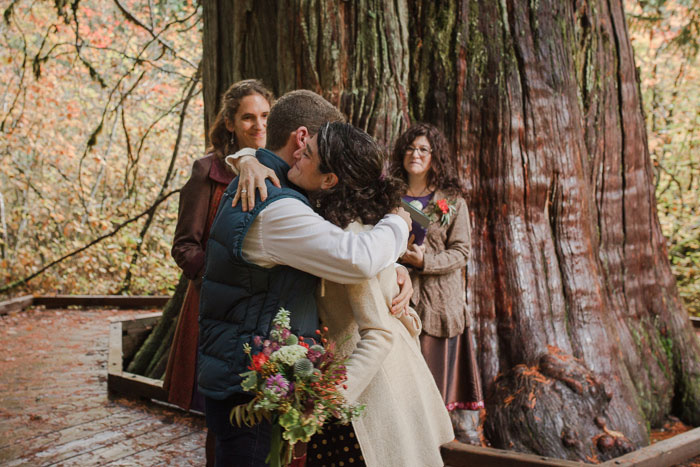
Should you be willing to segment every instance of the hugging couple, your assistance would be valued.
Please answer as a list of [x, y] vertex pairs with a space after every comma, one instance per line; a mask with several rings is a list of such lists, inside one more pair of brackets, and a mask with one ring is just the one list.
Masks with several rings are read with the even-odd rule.
[[[267, 118], [267, 148], [241, 150], [226, 161], [242, 173], [226, 189], [210, 230], [200, 299], [198, 389], [204, 396], [207, 427], [216, 437], [216, 466], [263, 466], [269, 450], [270, 426], [267, 421], [250, 427], [232, 425], [229, 419], [231, 409], [252, 399], [241, 387], [241, 376], [248, 364], [244, 344], [254, 345], [255, 336], [268, 336], [273, 318], [281, 307], [291, 311], [291, 332], [312, 340], [321, 324], [329, 329], [327, 337], [338, 342], [338, 357], [348, 357], [345, 396], [349, 404], [365, 404], [365, 412], [349, 426], [329, 425], [307, 444], [306, 465], [443, 466], [438, 446], [454, 439], [452, 426], [442, 398], [424, 360], [417, 339], [421, 329], [420, 318], [407, 304], [412, 290], [406, 269], [394, 264], [406, 249], [411, 221], [399, 204], [406, 187], [402, 181], [384, 173], [386, 156], [370, 135], [346, 123], [338, 110], [314, 92], [299, 90], [285, 94], [272, 107]], [[252, 182], [250, 168], [272, 176], [261, 187]]]

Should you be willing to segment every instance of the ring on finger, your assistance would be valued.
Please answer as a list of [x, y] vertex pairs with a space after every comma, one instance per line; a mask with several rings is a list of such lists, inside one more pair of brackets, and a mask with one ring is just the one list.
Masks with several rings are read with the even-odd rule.
[[247, 189], [243, 188], [241, 191], [241, 193], [247, 193]]

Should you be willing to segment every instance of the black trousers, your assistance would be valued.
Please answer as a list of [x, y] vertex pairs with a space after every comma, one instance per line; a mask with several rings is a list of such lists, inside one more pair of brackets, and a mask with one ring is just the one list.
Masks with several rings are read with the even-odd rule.
[[234, 406], [250, 402], [250, 396], [236, 395], [224, 400], [217, 400], [205, 397], [205, 411], [207, 428], [216, 436], [216, 458], [215, 467], [263, 467], [267, 465], [265, 461], [270, 449], [270, 423], [264, 420], [259, 424], [249, 427], [244, 425], [240, 427], [230, 422], [230, 413]]

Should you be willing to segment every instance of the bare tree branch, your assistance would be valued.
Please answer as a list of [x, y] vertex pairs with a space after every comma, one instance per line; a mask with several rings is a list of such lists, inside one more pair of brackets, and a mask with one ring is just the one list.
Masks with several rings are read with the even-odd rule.
[[5, 258], [6, 256], [5, 252], [8, 245], [7, 227], [4, 198], [1, 191], [0, 194], [0, 228], [2, 228], [2, 241], [0, 244], [0, 257]]
[[63, 261], [80, 253], [108, 238], [113, 236], [125, 227], [141, 218], [154, 212], [158, 206], [174, 194], [180, 192], [180, 189], [176, 189], [157, 199], [149, 208], [137, 215], [121, 223], [114, 229], [108, 233], [96, 238], [87, 244], [53, 261], [31, 274], [25, 277], [6, 285], [0, 287], [0, 293], [7, 292], [19, 286], [27, 283], [43, 273], [47, 270]]
[[181, 20], [177, 20], [167, 24], [158, 34], [151, 28], [147, 26], [140, 21], [119, 2], [119, 0], [113, 0], [115, 4], [125, 17], [129, 21], [148, 32], [162, 47], [170, 51], [174, 56], [187, 63], [194, 68], [198, 68], [199, 67], [185, 58], [179, 56], [177, 52], [173, 49], [171, 45], [167, 44], [164, 40], [159, 37], [164, 32], [173, 24], [177, 24], [188, 20], [192, 15], [189, 16]]
[[55, 32], [57, 29], [55, 24], [51, 24], [47, 29], [43, 37], [39, 48], [32, 61], [32, 69], [36, 78], [39, 79], [41, 75], [41, 64], [47, 61], [49, 57], [49, 54], [53, 48], [49, 49], [49, 53], [48, 53], [42, 57], [41, 53], [51, 32]]
[[[179, 119], [178, 130], [169, 166], [162, 184], [159, 195], [165, 191], [168, 187], [174, 171], [175, 163], [179, 152], [185, 120], [186, 120], [188, 106], [194, 94], [200, 79], [202, 67], [200, 62], [196, 72], [192, 79], [182, 106]], [[149, 215], [140, 233], [140, 239], [132, 256], [129, 267], [126, 273], [119, 294], [129, 289], [132, 275], [131, 272], [139, 257], [145, 236], [152, 222], [155, 215], [155, 209]]]
[[13, 0], [9, 6], [7, 7], [3, 13], [4, 20], [6, 24], [10, 25], [10, 20], [12, 16], [14, 9], [15, 5], [17, 4], [19, 0]]
[[[15, 108], [16, 103], [24, 88], [23, 85], [25, 76], [27, 57], [27, 42], [23, 31], [17, 21], [13, 19], [14, 23], [21, 35], [23, 44], [22, 51], [23, 58], [21, 66], [20, 79], [14, 99], [0, 125], [0, 132], [4, 131], [7, 120], [11, 115]], [[6, 13], [13, 7], [16, 2], [13, 3], [5, 12], [5, 18], [8, 25], [10, 16]]]
[[73, 22], [72, 26], [75, 34], [75, 46], [77, 57], [87, 68], [91, 77], [99, 83], [102, 88], [107, 88], [106, 82], [93, 66], [87, 59], [82, 56], [81, 52], [82, 46], [84, 42], [79, 33], [79, 26], [80, 24], [77, 15], [77, 8], [78, 0], [72, 5], [73, 15]]
[[[128, 197], [135, 188], [137, 170], [143, 148], [147, 138], [157, 125], [159, 123], [166, 117], [174, 113], [175, 109], [179, 107], [184, 102], [184, 98], [176, 102], [168, 109], [166, 110], [150, 123], [146, 130], [142, 135], [139, 140], [135, 156], [132, 163], [126, 167], [124, 179], [124, 183], [128, 191], [127, 195]], [[195, 96], [201, 92], [201, 88], [194, 94]], [[131, 178], [131, 182], [129, 182], [129, 178]]]

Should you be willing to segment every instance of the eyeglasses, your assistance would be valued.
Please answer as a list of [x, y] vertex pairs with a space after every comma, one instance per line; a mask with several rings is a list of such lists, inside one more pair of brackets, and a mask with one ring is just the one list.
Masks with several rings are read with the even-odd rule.
[[419, 156], [424, 157], [431, 153], [431, 149], [428, 147], [423, 146], [419, 147], [416, 147], [408, 146], [405, 151], [406, 155], [414, 154], [412, 153], [417, 152]]

